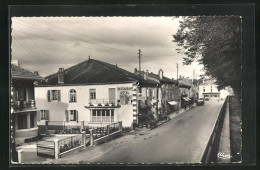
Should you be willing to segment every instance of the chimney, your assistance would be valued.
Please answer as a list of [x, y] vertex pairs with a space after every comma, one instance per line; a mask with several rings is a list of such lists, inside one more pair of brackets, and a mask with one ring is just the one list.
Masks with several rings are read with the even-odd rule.
[[161, 80], [162, 78], [163, 80], [163, 70], [161, 68], [158, 73], [158, 74]]
[[147, 69], [146, 72], [144, 74], [144, 79], [147, 80], [148, 79], [148, 75], [149, 71]]
[[39, 76], [39, 75], [38, 71], [34, 71], [34, 73], [33, 74], [37, 76]]
[[135, 68], [134, 71], [135, 75], [137, 72], [137, 68]]
[[19, 62], [17, 61], [19, 60], [12, 60], [11, 64], [13, 64], [17, 66], [20, 66]]
[[59, 68], [58, 73], [58, 84], [64, 84], [64, 68]]

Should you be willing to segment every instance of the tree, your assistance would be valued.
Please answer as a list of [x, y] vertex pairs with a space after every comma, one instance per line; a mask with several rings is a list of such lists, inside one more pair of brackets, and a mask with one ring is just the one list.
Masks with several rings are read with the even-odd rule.
[[216, 80], [219, 87], [231, 86], [233, 89], [236, 95], [241, 96], [241, 59], [242, 55], [241, 50], [241, 18], [236, 16], [202, 16], [198, 17], [184, 17], [180, 18], [180, 23], [179, 28], [176, 33], [173, 37], [174, 38], [173, 42], [176, 42], [178, 47], [181, 47], [176, 49], [178, 53], [182, 53], [186, 56], [183, 59], [183, 64], [188, 65], [195, 61], [197, 61], [203, 65], [206, 72], [206, 76], [210, 76]]

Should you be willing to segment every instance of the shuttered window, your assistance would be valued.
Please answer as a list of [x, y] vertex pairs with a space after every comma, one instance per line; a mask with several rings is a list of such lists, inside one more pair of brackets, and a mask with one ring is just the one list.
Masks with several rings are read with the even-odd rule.
[[55, 101], [60, 101], [61, 96], [60, 95], [60, 90], [48, 90], [47, 93], [47, 98], [48, 102]]
[[78, 122], [78, 111], [76, 110], [65, 110], [65, 116], [66, 122], [74, 121]]
[[40, 110], [40, 120], [49, 120], [49, 111], [47, 110]]

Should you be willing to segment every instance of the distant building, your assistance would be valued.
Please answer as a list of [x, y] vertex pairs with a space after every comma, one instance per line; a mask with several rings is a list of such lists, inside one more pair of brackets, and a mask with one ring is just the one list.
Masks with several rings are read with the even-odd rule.
[[[82, 122], [90, 126], [98, 126], [108, 124], [115, 122], [122, 121], [124, 127], [130, 127], [133, 122], [138, 122], [138, 108], [140, 104], [138, 101], [140, 98], [145, 97], [143, 89], [144, 88], [157, 92], [158, 87], [158, 83], [154, 81], [145, 79], [139, 76], [118, 67], [114, 65], [93, 59], [88, 60], [66, 69], [60, 68], [58, 72], [49, 76], [47, 76], [45, 81], [39, 82], [35, 90], [37, 106], [40, 110], [40, 120], [38, 121], [38, 125], [43, 125], [47, 121], [54, 125], [62, 125], [79, 126]], [[149, 93], [149, 97], [156, 99], [156, 93]], [[144, 105], [149, 105], [149, 102], [145, 99]]]
[[34, 81], [43, 79], [38, 75], [34, 74], [28, 70], [24, 69], [19, 66], [18, 61], [15, 62], [15, 64], [11, 64], [11, 85], [12, 109], [11, 107], [13, 125], [15, 140], [15, 144], [23, 143], [25, 139], [30, 138], [37, 136], [38, 136], [37, 119], [37, 109], [35, 104], [34, 87]]
[[225, 87], [225, 88], [220, 90], [219, 88], [218, 90], [218, 85], [217, 85], [215, 80], [208, 80], [204, 82], [199, 85], [199, 98], [203, 98], [207, 97], [212, 98], [220, 98], [225, 99], [227, 95], [233, 94], [232, 93], [232, 89], [229, 87]]

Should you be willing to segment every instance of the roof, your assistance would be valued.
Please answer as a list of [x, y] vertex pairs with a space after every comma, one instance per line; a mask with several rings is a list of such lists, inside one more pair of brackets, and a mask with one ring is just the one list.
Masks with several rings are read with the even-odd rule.
[[216, 80], [212, 79], [213, 80], [208, 80], [203, 83], [200, 84], [200, 86], [211, 85], [217, 85], [216, 82]]
[[192, 82], [188, 80], [184, 80], [180, 79], [179, 81], [178, 79], [179, 86], [182, 87], [186, 87], [190, 88], [192, 86]]
[[13, 64], [11, 64], [11, 77], [17, 79], [26, 79], [37, 80], [44, 79], [38, 75], [36, 75], [29, 71], [25, 69], [20, 67], [21, 66], [17, 66]]
[[[64, 85], [72, 85], [78, 84], [76, 85], [85, 84], [110, 84], [117, 83], [138, 82], [143, 86], [147, 85], [152, 86], [150, 85], [154, 85], [158, 84], [154, 81], [150, 80], [145, 80], [137, 75], [111, 64], [104, 62], [92, 59], [89, 59], [85, 61], [64, 70]], [[47, 82], [45, 81], [39, 82], [39, 85], [58, 85], [58, 72], [44, 78], [48, 80]]]
[[[148, 79], [149, 77], [157, 80], [161, 82], [159, 83], [167, 83], [171, 84], [178, 83], [176, 81], [167, 77], [163, 76], [162, 80], [161, 78], [160, 80], [160, 76], [157, 74], [152, 73], [148, 73]], [[143, 71], [141, 71], [142, 76], [146, 73]], [[137, 71], [136, 74], [139, 74], [139, 71]]]

